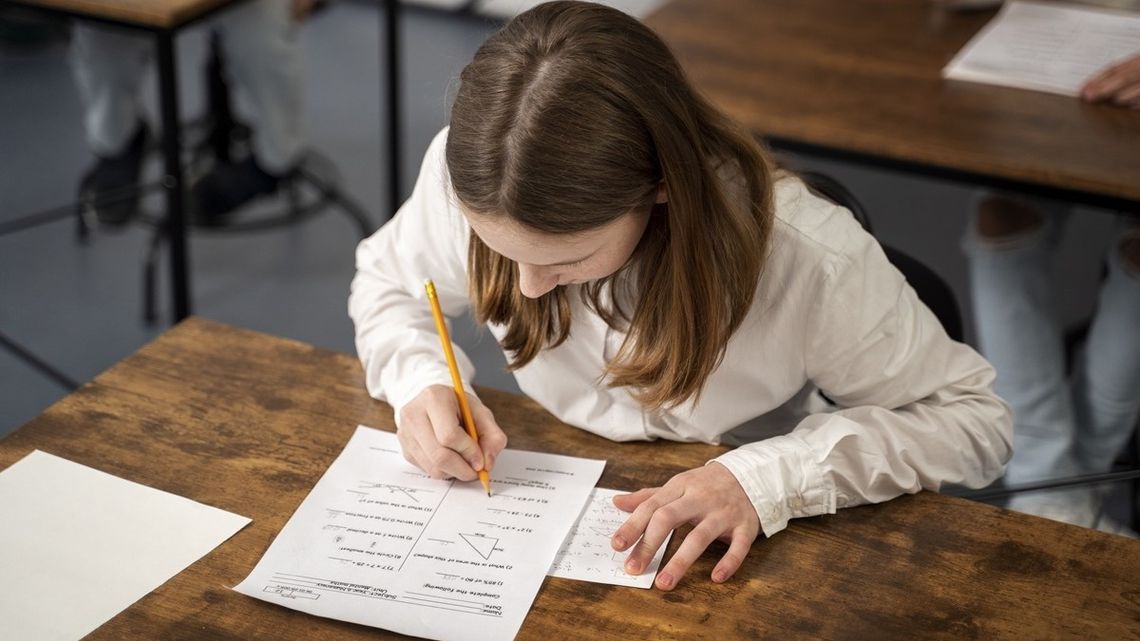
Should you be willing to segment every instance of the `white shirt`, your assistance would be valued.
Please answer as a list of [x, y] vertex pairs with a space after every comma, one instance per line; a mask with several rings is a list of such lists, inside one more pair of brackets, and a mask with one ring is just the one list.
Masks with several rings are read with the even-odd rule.
[[[571, 296], [571, 336], [557, 348], [546, 350], [514, 374], [523, 391], [562, 421], [617, 441], [663, 439], [741, 445], [716, 459], [733, 473], [755, 506], [764, 533], [769, 536], [785, 528], [789, 519], [834, 512], [837, 508], [881, 501], [948, 483], [980, 488], [1000, 476], [1011, 453], [1012, 427], [1008, 407], [992, 392], [993, 368], [969, 346], [949, 340], [940, 324], [849, 212], [809, 193], [797, 178], [779, 179], [770, 254], [757, 287], [753, 307], [729, 342], [723, 362], [711, 375], [699, 399], [659, 413], [646, 413], [624, 388], [609, 388], [599, 378], [606, 360], [614, 356], [625, 337]], [[399, 409], [431, 384], [451, 384], [422, 284], [433, 278], [445, 315], [458, 315], [468, 308], [466, 262], [470, 229], [452, 196], [444, 158], [446, 128], [430, 144], [413, 193], [391, 221], [359, 245], [349, 304], [369, 394]], [[812, 412], [817, 387], [844, 410]], [[475, 369], [459, 348], [455, 351], [465, 381], [471, 380]], [[491, 325], [490, 331], [501, 340], [504, 328]]]

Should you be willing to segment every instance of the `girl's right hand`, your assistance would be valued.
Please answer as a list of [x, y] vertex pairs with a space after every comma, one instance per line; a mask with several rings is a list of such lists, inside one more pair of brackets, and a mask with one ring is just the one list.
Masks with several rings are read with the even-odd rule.
[[435, 479], [455, 478], [464, 481], [476, 480], [479, 470], [484, 469], [490, 472], [497, 457], [507, 444], [507, 437], [497, 424], [491, 412], [475, 396], [467, 395], [479, 440], [478, 444], [471, 439], [462, 425], [459, 406], [455, 391], [449, 386], [432, 384], [401, 409], [397, 434], [406, 460], [423, 470]]

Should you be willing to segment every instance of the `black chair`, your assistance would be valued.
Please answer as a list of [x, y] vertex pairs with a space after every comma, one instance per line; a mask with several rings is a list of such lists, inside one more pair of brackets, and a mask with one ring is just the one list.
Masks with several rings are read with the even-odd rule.
[[[904, 252], [888, 245], [882, 244], [883, 249], [890, 262], [901, 272], [921, 300], [936, 316], [951, 339], [962, 342], [964, 338], [962, 317], [954, 293], [944, 279], [927, 266]], [[873, 234], [870, 218], [860, 201], [840, 182], [828, 175], [812, 171], [798, 171], [798, 175], [813, 193], [849, 210], [866, 231]]]

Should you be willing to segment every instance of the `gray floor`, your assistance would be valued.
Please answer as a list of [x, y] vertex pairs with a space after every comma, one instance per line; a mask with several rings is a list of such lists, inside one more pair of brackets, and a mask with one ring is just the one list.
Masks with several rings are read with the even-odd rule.
[[[88, 245], [78, 244], [67, 221], [0, 238], [0, 329], [80, 381], [87, 380], [152, 339], [163, 327], [148, 328], [141, 321], [141, 258], [148, 237], [145, 229], [99, 230]], [[195, 314], [349, 352], [353, 351], [351, 326], [345, 314], [346, 291], [353, 272], [354, 231], [345, 217], [331, 212], [299, 226], [241, 236], [196, 234], [191, 243]], [[381, 155], [385, 137], [381, 130], [379, 13], [374, 4], [338, 2], [305, 25], [308, 121], [312, 145], [337, 162], [345, 189], [367, 207], [377, 224], [388, 216]], [[65, 43], [34, 51], [0, 51], [0, 222], [72, 200], [81, 171], [92, 161], [83, 140], [77, 96], [67, 64]], [[964, 264], [957, 245], [972, 193], [967, 188], [840, 164], [800, 159], [801, 166], [823, 169], [844, 181], [870, 208], [879, 238], [924, 260], [949, 280], [969, 317]], [[492, 21], [413, 9], [404, 18], [405, 174], [410, 185], [427, 142], [445, 121], [449, 86], [482, 39], [496, 27]], [[1072, 227], [1057, 267], [1063, 318], [1073, 321], [1091, 308], [1099, 254], [1103, 251], [1111, 221], [1104, 213], [1082, 212]], [[64, 390], [0, 350], [0, 436], [15, 429], [64, 395]], [[493, 341], [461, 322], [458, 337], [480, 367], [476, 383], [516, 390]], [[204, 48], [202, 27], [179, 39], [184, 114], [201, 112], [197, 64]]]

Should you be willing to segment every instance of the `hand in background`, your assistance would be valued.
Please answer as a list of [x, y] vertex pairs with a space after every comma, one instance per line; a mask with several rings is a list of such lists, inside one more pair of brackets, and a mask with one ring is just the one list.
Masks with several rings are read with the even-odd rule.
[[1134, 109], [1140, 109], [1140, 53], [1110, 66], [1099, 72], [1086, 82], [1079, 93], [1082, 99], [1091, 102], [1109, 102]]
[[644, 489], [631, 494], [615, 496], [612, 502], [621, 510], [632, 513], [628, 520], [615, 532], [612, 543], [615, 550], [624, 551], [637, 542], [626, 564], [626, 571], [635, 575], [643, 572], [670, 532], [684, 523], [692, 523], [694, 527], [670, 560], [660, 571], [655, 581], [656, 587], [663, 590], [672, 590], [692, 564], [715, 539], [728, 540], [729, 548], [712, 571], [712, 581], [719, 583], [728, 580], [740, 567], [758, 534], [760, 525], [756, 511], [744, 490], [730, 471], [718, 462], [678, 474], [661, 487]]
[[507, 437], [499, 427], [492, 414], [477, 397], [467, 395], [479, 438], [478, 444], [470, 438], [461, 424], [460, 411], [455, 392], [451, 387], [432, 384], [401, 409], [397, 433], [405, 459], [436, 479], [456, 478], [465, 481], [475, 480], [480, 469], [492, 470], [495, 459], [507, 445]]

